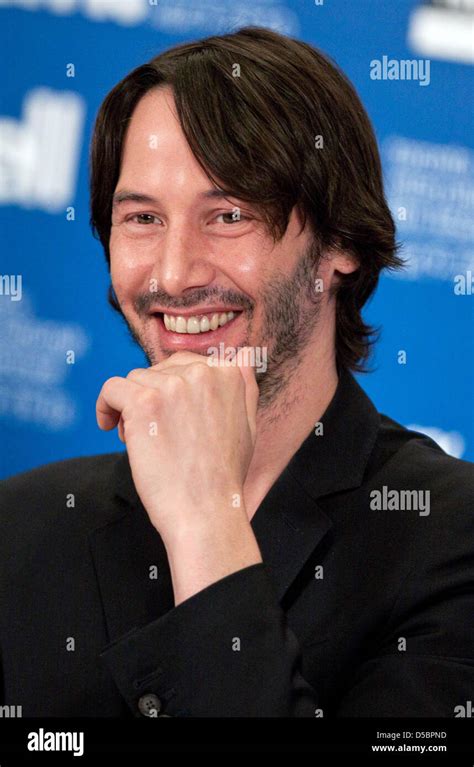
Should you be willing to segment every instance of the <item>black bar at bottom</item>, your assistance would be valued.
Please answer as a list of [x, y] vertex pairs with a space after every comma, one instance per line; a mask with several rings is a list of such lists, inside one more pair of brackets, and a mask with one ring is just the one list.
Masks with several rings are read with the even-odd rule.
[[395, 764], [447, 764], [474, 767], [474, 724], [472, 719], [313, 719], [178, 719], [160, 717], [145, 719], [52, 719], [0, 718], [0, 767], [40, 764], [93, 764], [105, 755], [132, 755], [214, 753], [247, 753], [318, 754], [328, 756], [317, 760], [314, 765], [333, 764], [329, 760], [330, 755], [358, 754], [366, 761]]

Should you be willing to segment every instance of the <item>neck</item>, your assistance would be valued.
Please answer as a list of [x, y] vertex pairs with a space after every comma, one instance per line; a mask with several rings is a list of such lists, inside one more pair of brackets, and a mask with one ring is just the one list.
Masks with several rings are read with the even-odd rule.
[[257, 413], [257, 433], [254, 451], [244, 486], [244, 500], [248, 518], [252, 518], [258, 507], [278, 477], [321, 418], [333, 397], [337, 387], [338, 379], [333, 349], [316, 349], [313, 345], [309, 345], [298, 364], [290, 371], [285, 373], [287, 380], [275, 401]]

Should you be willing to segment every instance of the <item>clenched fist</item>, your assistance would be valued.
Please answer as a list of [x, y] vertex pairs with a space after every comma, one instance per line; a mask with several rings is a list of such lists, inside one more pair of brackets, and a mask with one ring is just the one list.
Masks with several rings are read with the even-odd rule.
[[[167, 549], [178, 602], [222, 576], [262, 560], [243, 505], [243, 487], [255, 443], [258, 388], [252, 368], [247, 366], [209, 366], [207, 357], [189, 352], [177, 352], [165, 361], [148, 369], [132, 370], [126, 378], [114, 377], [105, 382], [97, 400], [96, 411], [99, 427], [108, 430], [118, 426], [121, 438], [125, 442], [136, 489], [153, 525], [160, 534]], [[194, 563], [196, 577], [179, 577], [184, 568], [180, 561], [184, 557], [189, 572], [190, 556]]]

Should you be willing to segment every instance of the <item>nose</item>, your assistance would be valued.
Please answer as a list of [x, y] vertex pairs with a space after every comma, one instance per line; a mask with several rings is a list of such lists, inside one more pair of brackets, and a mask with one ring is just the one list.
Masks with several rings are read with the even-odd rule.
[[158, 285], [169, 295], [178, 296], [188, 289], [208, 286], [215, 279], [215, 269], [206, 250], [204, 239], [195, 231], [187, 230], [182, 226], [177, 224], [169, 226], [167, 230], [163, 235], [155, 256], [152, 278], [156, 279]]

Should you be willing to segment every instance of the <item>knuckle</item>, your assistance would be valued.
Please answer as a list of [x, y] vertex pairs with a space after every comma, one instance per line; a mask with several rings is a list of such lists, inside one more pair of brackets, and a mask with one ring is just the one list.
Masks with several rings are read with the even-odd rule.
[[245, 379], [244, 374], [241, 369], [239, 365], [236, 365], [223, 368], [224, 373], [240, 387], [245, 385]]
[[165, 389], [168, 396], [180, 396], [184, 392], [185, 386], [185, 382], [181, 375], [167, 375], [162, 377], [164, 378], [163, 385]]
[[102, 391], [101, 389], [102, 394], [105, 394], [111, 391], [118, 383], [122, 381], [121, 377], [119, 376], [113, 376], [106, 380], [102, 387]]
[[133, 369], [128, 373], [127, 378], [129, 380], [133, 380], [139, 377], [143, 374], [144, 369], [142, 368], [137, 368]]
[[193, 381], [206, 379], [209, 376], [210, 370], [209, 366], [205, 363], [198, 362], [193, 364], [189, 365], [187, 372], [187, 377], [193, 380]]
[[137, 392], [137, 403], [140, 409], [147, 412], [155, 410], [159, 406], [160, 400], [158, 391], [154, 389], [148, 388], [143, 387], [143, 391]]

